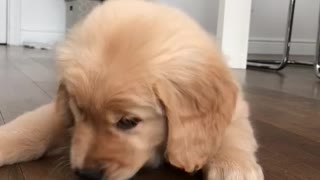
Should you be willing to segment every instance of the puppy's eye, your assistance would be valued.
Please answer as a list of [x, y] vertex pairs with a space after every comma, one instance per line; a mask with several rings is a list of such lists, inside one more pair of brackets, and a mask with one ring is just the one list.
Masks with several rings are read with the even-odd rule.
[[116, 123], [116, 127], [119, 129], [124, 130], [128, 130], [133, 128], [136, 127], [141, 120], [142, 119], [136, 118], [130, 118], [124, 117], [122, 118]]

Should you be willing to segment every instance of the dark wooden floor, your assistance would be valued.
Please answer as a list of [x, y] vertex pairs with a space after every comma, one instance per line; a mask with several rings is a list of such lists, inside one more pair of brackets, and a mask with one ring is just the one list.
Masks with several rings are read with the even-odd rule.
[[[314, 76], [311, 67], [299, 66], [291, 66], [280, 73], [251, 70], [233, 70], [243, 85], [246, 96], [251, 105], [252, 113], [252, 120], [260, 146], [258, 156], [263, 168], [267, 180], [320, 180], [320, 80]], [[30, 110], [50, 101], [55, 94], [56, 84], [53, 53], [49, 51], [35, 50], [19, 48], [10, 48], [0, 47], [0, 124], [6, 123], [25, 111]], [[9, 180], [72, 179], [72, 173], [62, 164], [60, 157], [53, 157], [0, 168], [0, 180]], [[141, 180], [146, 179], [162, 180], [167, 179], [201, 179], [199, 175], [191, 176], [168, 167], [164, 167], [158, 170], [141, 172], [135, 179]]]

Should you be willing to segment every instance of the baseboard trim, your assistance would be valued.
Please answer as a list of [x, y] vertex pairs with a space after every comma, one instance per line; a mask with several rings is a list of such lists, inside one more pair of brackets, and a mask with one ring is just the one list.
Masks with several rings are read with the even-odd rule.
[[[253, 38], [249, 40], [249, 47], [248, 52], [251, 54], [282, 54], [283, 52], [284, 46], [284, 42], [283, 40], [275, 39], [257, 39]], [[291, 47], [290, 54], [295, 55], [313, 55], [315, 54], [315, 50], [316, 42], [311, 40], [293, 40], [292, 43]]]
[[[43, 45], [45, 49], [46, 48], [51, 47], [51, 48], [55, 46], [59, 41], [63, 40], [64, 36], [64, 33], [62, 32], [52, 32], [34, 31], [22, 30], [21, 33], [21, 37], [22, 45], [31, 46], [34, 44]], [[39, 48], [41, 48], [40, 46]]]

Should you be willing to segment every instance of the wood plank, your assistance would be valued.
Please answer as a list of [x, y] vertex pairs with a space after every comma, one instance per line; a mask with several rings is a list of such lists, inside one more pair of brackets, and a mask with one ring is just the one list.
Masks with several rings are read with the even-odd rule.
[[[51, 101], [51, 98], [41, 89], [28, 77], [18, 69], [15, 66], [9, 59], [4, 59], [0, 58], [0, 83], [1, 87], [0, 96], [0, 107], [4, 120], [8, 122], [13, 119], [17, 116], [26, 111], [33, 110], [33, 109]], [[16, 53], [12, 58], [23, 58], [23, 54]], [[38, 75], [41, 76], [41, 74]]]
[[21, 168], [23, 173], [26, 180], [44, 179], [49, 180], [64, 180], [68, 179], [69, 180], [76, 179], [73, 174], [69, 167], [66, 163], [61, 163], [63, 162], [61, 156], [55, 156], [53, 157], [46, 157], [35, 161], [20, 163]]
[[320, 132], [319, 134], [320, 124], [319, 118], [320, 116], [320, 102], [319, 100], [302, 97], [289, 94], [281, 92], [259, 88], [253, 87], [245, 87], [246, 97], [249, 102], [251, 106], [252, 118], [271, 124], [277, 127], [291, 132], [311, 139], [317, 142], [320, 142]]
[[50, 71], [55, 72], [56, 72], [56, 61], [55, 56], [53, 52], [54, 51], [44, 51], [42, 55], [38, 56], [40, 55], [37, 53], [32, 53], [34, 54], [29, 57], [33, 60], [33, 61], [40, 64], [44, 67]]
[[57, 84], [59, 83], [53, 82], [36, 82], [36, 85], [40, 88], [49, 96], [53, 99], [56, 96], [57, 90], [58, 85]]
[[279, 72], [268, 71], [258, 70], [253, 70], [249, 69], [245, 71], [239, 70], [234, 70], [234, 73], [238, 76], [240, 76], [244, 79], [241, 79], [242, 83], [247, 87], [257, 87], [269, 90], [272, 90], [300, 96], [308, 98], [319, 99], [320, 101], [320, 87], [319, 78], [315, 77], [313, 67], [309, 66], [291, 66]]
[[265, 173], [266, 179], [275, 180], [281, 180], [285, 179], [296, 180], [315, 180], [319, 179], [320, 175], [320, 144], [306, 138], [284, 130], [278, 128], [263, 122], [254, 121], [254, 125], [256, 132], [260, 148], [258, 152], [258, 157], [263, 167]]
[[21, 170], [18, 165], [11, 165], [9, 166], [5, 166], [0, 168], [0, 179], [3, 180], [24, 180], [24, 177]]
[[[32, 59], [32, 58], [25, 55], [21, 54], [21, 56], [17, 56], [17, 54], [14, 59], [9, 59], [12, 64], [20, 71], [24, 74], [34, 82], [56, 82], [56, 74], [54, 70], [54, 67], [49, 68], [43, 64], [40, 63], [38, 63], [42, 61], [38, 60], [36, 61]], [[48, 57], [42, 57], [44, 58], [43, 61], [49, 61], [44, 59]]]

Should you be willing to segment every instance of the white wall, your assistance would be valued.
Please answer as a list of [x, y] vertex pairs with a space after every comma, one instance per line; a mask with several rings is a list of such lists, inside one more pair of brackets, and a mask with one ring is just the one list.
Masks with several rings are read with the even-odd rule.
[[[281, 54], [283, 50], [283, 44], [287, 19], [289, 0], [252, 0], [252, 8], [250, 34], [249, 53], [258, 53]], [[320, 3], [318, 0], [296, 0], [296, 7], [292, 39], [293, 43], [291, 50], [292, 54], [306, 54], [313, 55], [315, 52], [315, 45], [318, 20], [319, 5]], [[182, 9], [188, 13], [197, 20], [210, 32], [214, 34], [216, 33], [219, 0], [197, 0], [197, 3], [193, 0], [159, 0], [160, 2], [164, 2]]]
[[65, 30], [65, 4], [64, 0], [21, 0], [21, 41], [23, 44], [30, 43], [42, 43], [52, 45], [58, 41], [63, 38]]
[[164, 3], [178, 8], [186, 12], [195, 19], [204, 27], [210, 32], [213, 34], [216, 34], [218, 15], [219, 1], [217, 0], [165, 0], [158, 0], [158, 2]]
[[[22, 15], [21, 24], [21, 37], [22, 43], [31, 42], [38, 42], [48, 44], [53, 44], [57, 41], [61, 39], [65, 30], [65, 9], [64, 0], [21, 0], [22, 2], [21, 9], [22, 7], [21, 17]], [[157, 0], [160, 2], [169, 4], [179, 8], [187, 12], [193, 17], [210, 32], [214, 35], [216, 32], [218, 13], [218, 0], [197, 0], [196, 4], [194, 0]]]
[[[282, 44], [284, 37], [287, 12], [289, 0], [253, 0], [251, 21], [249, 51], [251, 53], [268, 53], [275, 54], [282, 53], [283, 46]], [[35, 41], [51, 44], [63, 37], [65, 22], [64, 0], [22, 0], [22, 19], [21, 23], [22, 37], [22, 42]], [[318, 18], [319, 4], [319, 0], [297, 0], [293, 34], [293, 42], [292, 54], [314, 54]], [[214, 35], [216, 32], [219, 0], [158, 0], [158, 1], [175, 6], [185, 11], [193, 17], [210, 32]]]
[[[283, 46], [282, 43], [284, 39], [286, 20], [288, 10], [289, 0], [253, 0], [250, 36], [249, 52], [254, 53], [268, 53], [275, 54], [282, 53]], [[315, 44], [317, 31], [319, 6], [320, 2], [317, 0], [296, 0], [296, 8], [294, 20], [292, 39], [293, 43], [292, 54], [315, 54]]]

